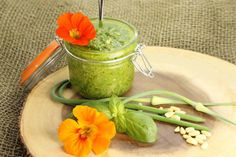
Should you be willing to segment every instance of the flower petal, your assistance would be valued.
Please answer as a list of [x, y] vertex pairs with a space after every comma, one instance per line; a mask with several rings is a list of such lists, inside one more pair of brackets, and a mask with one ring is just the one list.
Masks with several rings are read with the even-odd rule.
[[116, 130], [114, 122], [110, 121], [106, 121], [106, 122], [101, 123], [98, 125], [97, 126], [98, 132], [98, 136], [100, 136], [110, 139], [114, 137], [116, 133]]
[[83, 14], [79, 12], [80, 13], [73, 14], [71, 18], [71, 22], [73, 27], [75, 28], [79, 28], [79, 27], [81, 23], [84, 18], [84, 15]]
[[62, 27], [59, 27], [56, 31], [56, 33], [59, 37], [65, 39], [63, 40], [67, 40], [71, 38], [69, 34], [69, 32], [66, 28]]
[[58, 129], [58, 134], [60, 141], [64, 142], [66, 140], [70, 137], [75, 135], [77, 132], [79, 128], [79, 124], [75, 121], [71, 119], [67, 119], [63, 121], [60, 125]]
[[92, 141], [88, 139], [86, 140], [80, 140], [77, 136], [73, 135], [75, 136], [72, 136], [64, 142], [64, 148], [65, 152], [66, 152], [72, 155], [79, 157], [87, 157], [91, 150], [92, 146]]
[[114, 122], [110, 121], [109, 120], [105, 114], [101, 112], [100, 113], [99, 115], [98, 115], [94, 124], [96, 125], [100, 136], [103, 136], [109, 138], [113, 138], [115, 136], [116, 132], [116, 130]]
[[71, 18], [73, 14], [71, 13], [64, 13], [66, 14], [62, 14], [61, 17], [60, 15], [57, 21], [57, 22], [59, 26], [59, 27], [63, 27], [67, 29], [69, 31], [71, 28], [72, 30]]
[[69, 119], [63, 121], [58, 130], [60, 139], [64, 144], [64, 148], [65, 152], [78, 157], [86, 157], [89, 153], [92, 149], [93, 150], [95, 154], [99, 154], [103, 152], [109, 147], [111, 138], [113, 138], [114, 137], [116, 132], [114, 123], [108, 120], [108, 119], [104, 113], [100, 112], [99, 113], [96, 109], [86, 106], [76, 106], [73, 110], [74, 117], [75, 116], [78, 120], [78, 124], [75, 120]]
[[[56, 34], [60, 37], [64, 39], [64, 40], [73, 44], [84, 46], [86, 46], [88, 45], [90, 40], [96, 37], [96, 31], [92, 23], [87, 16], [86, 16], [80, 12], [78, 13], [73, 14], [71, 13], [66, 13], [60, 16], [57, 21], [59, 27], [56, 31]], [[74, 29], [77, 31], [79, 31], [79, 38], [75, 38], [68, 33], [73, 29]]]
[[83, 36], [87, 28], [91, 25], [92, 25], [92, 24], [88, 17], [86, 16], [84, 16], [83, 21], [82, 20], [78, 29], [80, 29], [78, 30], [82, 33], [82, 37]]
[[86, 106], [76, 106], [73, 110], [73, 115], [77, 118], [79, 122], [87, 124], [93, 124], [95, 120], [98, 113], [96, 109]]
[[92, 149], [95, 154], [100, 154], [102, 153], [109, 147], [110, 143], [110, 139], [99, 136], [97, 136], [97, 137], [93, 142]]
[[98, 115], [97, 113], [96, 121], [93, 123], [96, 125], [98, 125], [105, 122], [108, 122], [109, 120], [105, 114], [101, 112], [100, 111]]
[[70, 43], [76, 44], [82, 46], [87, 46], [89, 44], [89, 40], [85, 38], [81, 37], [83, 38], [80, 38], [76, 40], [75, 40], [72, 42]]
[[96, 31], [93, 25], [89, 25], [91, 26], [88, 26], [84, 32], [84, 35], [82, 35], [88, 39], [92, 39], [95, 38], [96, 34]]
[[64, 40], [73, 44], [75, 44], [79, 41], [77, 40], [81, 40], [82, 39], [78, 39], [72, 38], [69, 34], [69, 33], [65, 28], [61, 27], [59, 27], [56, 31], [56, 33], [59, 37], [64, 39]]

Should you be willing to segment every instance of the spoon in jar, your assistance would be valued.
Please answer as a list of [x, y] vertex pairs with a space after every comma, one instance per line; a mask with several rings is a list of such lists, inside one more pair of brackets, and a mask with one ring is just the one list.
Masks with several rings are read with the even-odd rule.
[[103, 12], [104, 0], [98, 0], [99, 10], [99, 27], [102, 27], [103, 25], [102, 21], [103, 19]]

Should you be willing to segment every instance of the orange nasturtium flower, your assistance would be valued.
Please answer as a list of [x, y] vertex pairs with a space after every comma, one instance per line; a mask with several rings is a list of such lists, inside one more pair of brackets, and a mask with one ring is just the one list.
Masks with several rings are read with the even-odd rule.
[[96, 31], [93, 25], [87, 16], [83, 15], [81, 12], [73, 14], [74, 13], [67, 13], [60, 15], [57, 21], [59, 27], [57, 28], [56, 33], [60, 38], [64, 39], [64, 40], [73, 44], [84, 46], [88, 45], [90, 40], [96, 37]]
[[77, 121], [71, 119], [67, 119], [62, 122], [58, 130], [60, 142], [61, 140], [64, 144], [64, 148], [65, 152], [78, 157], [85, 157], [89, 154], [91, 150], [96, 154], [99, 154], [103, 152], [108, 148], [110, 144], [110, 140], [115, 136], [116, 132], [115, 128], [115, 124], [111, 121], [109, 121], [105, 114], [101, 112], [99, 112], [95, 109], [90, 107], [84, 106], [76, 106], [73, 110], [73, 114], [77, 119]]

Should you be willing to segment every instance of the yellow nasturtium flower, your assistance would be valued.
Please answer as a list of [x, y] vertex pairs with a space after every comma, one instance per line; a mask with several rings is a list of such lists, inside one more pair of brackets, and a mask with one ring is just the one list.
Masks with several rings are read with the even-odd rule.
[[77, 119], [77, 121], [76, 121], [72, 119], [67, 119], [63, 121], [59, 127], [58, 131], [60, 142], [61, 140], [64, 144], [64, 148], [65, 152], [66, 152], [77, 157], [85, 157], [89, 154], [91, 150], [96, 154], [98, 154], [102, 153], [108, 148], [110, 144], [110, 140], [114, 137], [116, 133], [115, 124], [111, 121], [109, 121], [105, 114], [101, 112], [99, 112], [95, 109], [90, 107], [84, 106], [76, 106], [73, 110], [73, 114]]

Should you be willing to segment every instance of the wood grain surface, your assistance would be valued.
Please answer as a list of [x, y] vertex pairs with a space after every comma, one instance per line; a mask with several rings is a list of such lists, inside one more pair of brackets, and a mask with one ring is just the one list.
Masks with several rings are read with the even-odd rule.
[[[186, 96], [195, 100], [206, 102], [225, 102], [236, 101], [236, 66], [227, 62], [216, 58], [186, 50], [161, 47], [146, 47], [145, 54], [150, 61], [157, 76], [153, 79], [146, 78], [137, 72], [132, 89], [126, 94], [129, 95], [143, 91], [153, 89], [164, 89], [173, 91]], [[113, 140], [111, 146], [108, 151], [101, 155], [104, 157], [123, 157], [127, 156], [132, 157], [208, 157], [236, 157], [236, 127], [211, 118], [202, 114], [196, 113], [191, 109], [186, 107], [182, 109], [190, 113], [199, 115], [205, 117], [208, 121], [204, 124], [211, 128], [212, 136], [208, 141], [209, 145], [208, 150], [203, 150], [199, 147], [191, 146], [186, 143], [179, 134], [174, 133], [174, 126], [161, 123], [157, 123], [159, 130], [159, 139], [154, 145], [144, 146], [140, 146], [129, 140], [126, 136], [118, 135]], [[65, 157], [69, 155], [63, 152], [62, 145], [58, 140], [57, 135], [57, 128], [63, 119], [69, 108], [59, 103], [53, 102], [50, 98], [49, 94], [52, 86], [65, 79], [68, 79], [68, 72], [67, 67], [52, 74], [48, 77], [40, 82], [31, 92], [28, 97], [23, 109], [20, 124], [20, 130], [23, 141], [32, 155], [38, 157]], [[214, 110], [231, 119], [236, 120], [236, 107], [213, 107]], [[75, 94], [68, 90], [65, 94], [70, 97]], [[90, 156], [96, 156], [91, 153]]]

